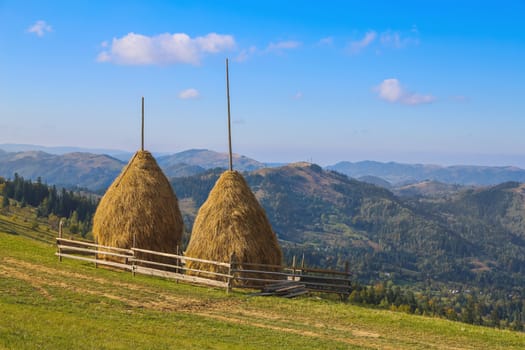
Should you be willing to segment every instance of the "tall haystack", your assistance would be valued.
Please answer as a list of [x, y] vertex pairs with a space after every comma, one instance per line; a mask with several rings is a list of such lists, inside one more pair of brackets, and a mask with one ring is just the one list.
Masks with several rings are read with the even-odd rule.
[[[189, 257], [222, 262], [229, 262], [231, 255], [235, 253], [235, 259], [240, 266], [247, 263], [258, 264], [281, 265], [282, 253], [275, 234], [271, 227], [264, 210], [240, 173], [231, 170], [223, 173], [211, 191], [206, 201], [199, 210], [195, 220], [190, 241], [185, 254]], [[217, 271], [208, 264], [188, 263], [190, 268], [211, 271]]]
[[109, 246], [123, 248], [129, 248], [133, 247], [169, 253], [176, 253], [177, 247], [180, 243], [183, 230], [183, 222], [177, 199], [169, 182], [150, 152], [142, 150], [136, 153], [113, 183], [102, 198], [95, 213], [93, 224], [93, 234], [99, 244]]

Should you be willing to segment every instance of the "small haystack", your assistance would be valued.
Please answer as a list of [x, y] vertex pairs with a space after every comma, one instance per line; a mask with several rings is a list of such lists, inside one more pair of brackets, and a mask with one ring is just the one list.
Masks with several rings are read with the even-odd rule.
[[[101, 200], [96, 211], [93, 222], [93, 233], [98, 244], [128, 249], [133, 247], [169, 253], [176, 253], [177, 247], [180, 243], [183, 230], [183, 222], [177, 199], [169, 182], [152, 155], [147, 151], [142, 150], [137, 152], [109, 188]], [[154, 259], [160, 261], [163, 259]]]
[[[275, 234], [272, 229], [264, 210], [259, 203], [241, 174], [236, 171], [227, 171], [222, 174], [211, 191], [206, 201], [201, 207], [195, 220], [190, 241], [185, 254], [189, 257], [222, 262], [229, 262], [231, 255], [235, 254], [236, 261], [242, 267], [243, 263], [281, 265], [282, 253]], [[188, 268], [218, 272], [222, 272], [213, 269], [210, 265], [188, 262]], [[260, 269], [262, 268], [248, 267], [248, 269]], [[265, 270], [275, 270], [271, 268]]]

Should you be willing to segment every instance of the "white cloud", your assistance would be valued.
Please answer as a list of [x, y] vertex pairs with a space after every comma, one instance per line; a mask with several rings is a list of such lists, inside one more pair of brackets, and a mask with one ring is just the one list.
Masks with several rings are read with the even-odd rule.
[[407, 94], [404, 98], [402, 102], [403, 103], [409, 105], [413, 105], [426, 104], [431, 103], [435, 101], [435, 97], [431, 95], [410, 94]]
[[213, 54], [235, 48], [235, 41], [233, 36], [214, 33], [210, 33], [205, 36], [193, 38], [184, 33], [176, 33], [174, 34], [166, 33], [154, 36], [149, 36], [133, 33], [129, 33], [121, 38], [114, 38], [106, 51], [102, 51], [97, 58], [97, 62], [111, 62], [116, 64], [131, 65], [161, 65], [181, 63], [198, 65], [203, 55], [209, 53]]
[[[380, 41], [383, 46], [388, 47], [392, 47], [397, 49], [405, 47], [409, 45], [415, 45], [419, 44], [419, 39], [412, 37], [403, 37], [399, 31], [392, 31], [391, 30], [381, 33]], [[418, 32], [411, 31], [416, 34]]]
[[376, 53], [381, 53], [381, 48], [389, 48], [400, 49], [412, 45], [418, 45], [419, 43], [417, 26], [413, 26], [408, 34], [397, 31], [388, 30], [379, 33], [373, 30], [367, 32], [362, 39], [348, 43], [348, 51], [352, 54], [357, 54], [364, 50], [365, 48], [373, 45], [376, 49]]
[[97, 57], [97, 61], [100, 62], [107, 62], [111, 61], [111, 57], [108, 53], [104, 51], [105, 52], [101, 52]]
[[376, 39], [377, 35], [378, 34], [374, 31], [368, 31], [362, 39], [357, 41], [350, 42], [349, 47], [349, 49], [350, 53], [354, 54], [358, 53], [363, 49], [368, 46]]
[[178, 96], [180, 100], [181, 99], [194, 99], [199, 97], [200, 95], [201, 94], [197, 90], [193, 88], [189, 88], [180, 92]]
[[280, 54], [287, 50], [291, 50], [300, 47], [303, 43], [296, 41], [281, 41], [277, 42], [270, 42], [267, 47], [263, 50], [257, 49], [257, 46], [251, 46], [247, 49], [241, 50], [237, 57], [236, 56], [235, 61], [240, 62], [244, 62], [256, 54], [260, 55], [271, 54], [271, 53]]
[[296, 41], [282, 41], [275, 43], [271, 42], [266, 49], [267, 52], [280, 52], [284, 50], [288, 50], [298, 48], [301, 44], [300, 42]]
[[391, 103], [399, 103], [409, 105], [413, 105], [426, 104], [431, 103], [435, 101], [435, 97], [431, 95], [423, 95], [415, 93], [410, 92], [405, 90], [397, 79], [392, 78], [390, 79], [386, 79], [374, 89], [378, 94], [380, 98]]
[[378, 93], [380, 98], [390, 102], [398, 102], [401, 98], [403, 94], [402, 87], [397, 79], [385, 79], [377, 88]]
[[27, 32], [36, 34], [38, 37], [42, 37], [48, 32], [52, 32], [53, 30], [51, 26], [44, 21], [43, 20], [39, 20], [36, 22], [31, 26], [27, 29]]
[[236, 56], [235, 61], [240, 62], [244, 62], [257, 52], [257, 50], [256, 46], [251, 46], [250, 48], [241, 50], [241, 51], [237, 57]]

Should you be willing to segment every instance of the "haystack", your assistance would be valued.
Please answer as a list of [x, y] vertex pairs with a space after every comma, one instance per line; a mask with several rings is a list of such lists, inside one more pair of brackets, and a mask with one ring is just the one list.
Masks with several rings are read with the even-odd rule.
[[[195, 220], [190, 241], [185, 254], [190, 257], [221, 262], [229, 262], [231, 255], [235, 254], [236, 263], [242, 267], [245, 263], [259, 264], [281, 265], [282, 253], [275, 234], [263, 209], [252, 192], [241, 174], [236, 171], [226, 171], [220, 177], [211, 191], [206, 201], [199, 210]], [[218, 272], [222, 272], [208, 264], [188, 262], [188, 267], [194, 269]], [[254, 269], [254, 267], [247, 267], [247, 269]], [[272, 267], [265, 270], [274, 270]]]
[[[183, 230], [183, 222], [177, 199], [169, 182], [152, 155], [147, 151], [142, 151], [137, 152], [109, 188], [100, 201], [93, 220], [93, 234], [99, 244], [119, 248], [129, 248], [133, 247], [169, 253], [176, 253], [177, 247], [180, 243]], [[162, 262], [165, 259], [154, 259]]]

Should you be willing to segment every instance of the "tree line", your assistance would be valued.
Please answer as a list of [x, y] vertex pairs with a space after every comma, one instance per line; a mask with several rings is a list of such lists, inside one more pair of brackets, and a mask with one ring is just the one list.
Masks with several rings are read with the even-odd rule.
[[27, 180], [15, 172], [13, 180], [7, 180], [0, 177], [0, 184], [2, 184], [2, 208], [10, 206], [10, 199], [17, 201], [22, 208], [28, 205], [36, 208], [36, 213], [37, 217], [46, 217], [53, 215], [64, 218], [69, 220], [69, 228], [71, 233], [79, 233], [84, 236], [91, 230], [92, 224], [92, 218], [95, 212], [97, 206], [98, 200], [91, 196], [85, 196], [63, 188], [58, 190], [55, 185], [49, 186], [43, 183], [39, 176], [35, 183], [30, 179]]
[[349, 299], [350, 303], [374, 306], [379, 308], [421, 315], [434, 316], [464, 323], [523, 331], [525, 322], [525, 302], [521, 291], [515, 289], [511, 294], [495, 289], [488, 292], [474, 287], [467, 288], [461, 287], [454, 289], [444, 287], [440, 290], [433, 290], [429, 288], [416, 292], [413, 287], [395, 285], [390, 281], [384, 281], [371, 286], [362, 285], [355, 283]]

